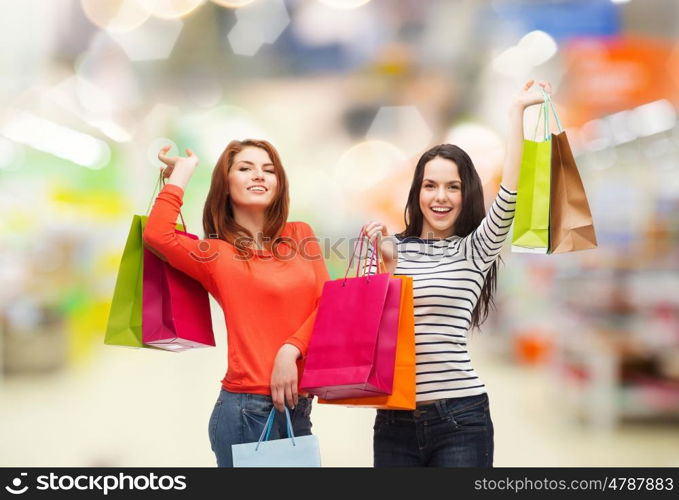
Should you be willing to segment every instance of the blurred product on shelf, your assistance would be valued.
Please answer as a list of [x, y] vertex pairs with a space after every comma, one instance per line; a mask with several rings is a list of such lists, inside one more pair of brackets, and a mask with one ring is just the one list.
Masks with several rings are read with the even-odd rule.
[[537, 329], [532, 331], [526, 331], [516, 332], [514, 336], [514, 344], [515, 354], [517, 361], [523, 364], [544, 364], [548, 362], [553, 353], [553, 344], [551, 332], [544, 332]]
[[[679, 323], [679, 276], [668, 269], [632, 269], [621, 259], [617, 267], [605, 272], [576, 276], [577, 283], [591, 290], [599, 289], [598, 293], [578, 293], [567, 285], [562, 297], [563, 305], [582, 319], [582, 329], [575, 334], [565, 331], [559, 336], [558, 372], [563, 375], [561, 379], [570, 395], [571, 409], [585, 417], [590, 424], [609, 430], [624, 420], [631, 418], [679, 419]], [[644, 290], [654, 291], [644, 295]]]
[[7, 304], [0, 314], [0, 343], [2, 347], [2, 361], [0, 365], [4, 376], [49, 373], [62, 369], [65, 365], [67, 358], [67, 348], [66, 335], [63, 316], [56, 308], [38, 304], [29, 297], [23, 297]]

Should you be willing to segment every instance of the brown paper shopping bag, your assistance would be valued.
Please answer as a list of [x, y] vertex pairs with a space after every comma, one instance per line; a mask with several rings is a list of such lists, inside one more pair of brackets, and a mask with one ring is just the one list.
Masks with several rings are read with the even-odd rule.
[[552, 134], [550, 208], [549, 253], [562, 253], [590, 249], [598, 247], [591, 213], [585, 191], [576, 163], [565, 132], [562, 127], [552, 103], [548, 98], [549, 104], [554, 114], [559, 130], [559, 134]]

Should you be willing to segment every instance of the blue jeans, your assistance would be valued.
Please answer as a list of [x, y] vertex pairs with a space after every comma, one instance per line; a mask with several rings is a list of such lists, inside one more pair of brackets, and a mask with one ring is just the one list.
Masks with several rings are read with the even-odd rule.
[[443, 399], [430, 404], [423, 405], [412, 411], [396, 410], [378, 410], [374, 427], [374, 467], [492, 467], [494, 446], [493, 425], [490, 414], [487, 394], [467, 397]]
[[[233, 467], [231, 445], [258, 441], [273, 406], [272, 397], [265, 395], [229, 392], [222, 388], [210, 417], [208, 427], [209, 439], [219, 467]], [[300, 396], [294, 410], [290, 411], [293, 429], [295, 436], [311, 435], [311, 427], [310, 414], [312, 407], [312, 397], [304, 397]], [[271, 432], [270, 439], [278, 439], [287, 437], [285, 412], [277, 412]]]

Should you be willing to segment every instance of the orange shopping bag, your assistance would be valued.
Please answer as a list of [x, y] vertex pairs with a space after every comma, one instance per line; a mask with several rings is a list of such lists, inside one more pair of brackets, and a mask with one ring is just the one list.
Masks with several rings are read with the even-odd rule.
[[393, 386], [391, 395], [385, 395], [327, 400], [319, 398], [318, 402], [322, 404], [330, 404], [360, 407], [368, 407], [381, 409], [412, 410], [416, 409], [416, 380], [414, 319], [413, 280], [411, 276], [392, 276], [401, 280], [401, 301], [400, 306]]

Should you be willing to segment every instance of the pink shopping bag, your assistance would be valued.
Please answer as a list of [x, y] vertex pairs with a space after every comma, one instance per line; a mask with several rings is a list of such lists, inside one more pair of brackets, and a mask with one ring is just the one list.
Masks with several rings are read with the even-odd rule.
[[[148, 249], [144, 247], [143, 276], [142, 343], [160, 348], [180, 352], [188, 349], [215, 346], [208, 293], [200, 283], [161, 259]], [[196, 235], [177, 230], [176, 232], [198, 240]]]
[[[391, 277], [387, 272], [369, 276], [358, 276], [358, 265], [355, 278], [346, 278], [355, 254], [355, 250], [344, 278], [326, 282], [321, 296], [300, 385], [301, 389], [327, 400], [354, 397], [362, 397], [391, 394], [393, 382], [400, 307], [401, 281]], [[376, 251], [372, 255], [379, 258]]]

